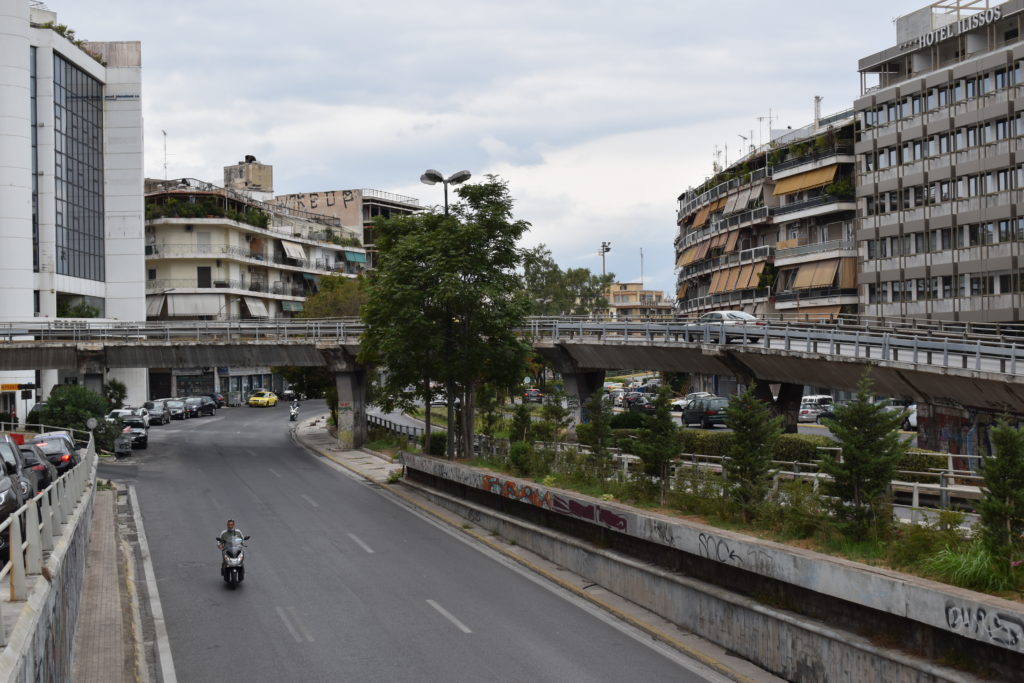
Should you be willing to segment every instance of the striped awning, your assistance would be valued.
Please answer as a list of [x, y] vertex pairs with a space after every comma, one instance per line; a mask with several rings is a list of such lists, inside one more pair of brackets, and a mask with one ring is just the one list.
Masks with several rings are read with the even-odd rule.
[[248, 297], [244, 297], [246, 305], [249, 310], [250, 316], [255, 317], [269, 317], [269, 313], [264, 302], [262, 300], [255, 297]]
[[838, 169], [838, 163], [829, 166], [802, 173], [777, 181], [773, 191], [774, 196], [789, 194], [826, 185], [832, 182]]

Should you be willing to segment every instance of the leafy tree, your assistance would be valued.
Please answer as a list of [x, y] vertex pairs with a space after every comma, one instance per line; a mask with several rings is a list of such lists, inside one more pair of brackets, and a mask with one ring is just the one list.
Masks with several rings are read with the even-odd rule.
[[77, 430], [84, 432], [89, 431], [87, 423], [89, 418], [94, 418], [98, 421], [94, 434], [97, 448], [112, 450], [115, 437], [120, 433], [120, 422], [107, 423], [104, 418], [108, 410], [107, 398], [81, 385], [68, 384], [55, 387], [39, 412], [39, 422], [44, 425]]
[[777, 441], [782, 433], [782, 418], [778, 416], [773, 417], [771, 408], [763, 401], [757, 398], [752, 384], [746, 391], [731, 400], [726, 410], [728, 424], [734, 433], [723, 465], [726, 477], [725, 493], [738, 504], [744, 521], [749, 522], [752, 518], [755, 510], [766, 498], [770, 488], [772, 460]]
[[1009, 571], [1012, 562], [1024, 560], [1024, 430], [1013, 427], [1003, 418], [992, 431], [994, 454], [984, 459], [984, 474], [983, 498], [978, 505], [982, 523], [981, 539], [991, 555], [996, 559], [1002, 569]]
[[359, 355], [362, 361], [386, 366], [381, 402], [404, 402], [417, 395], [426, 399], [432, 392], [430, 381], [441, 380], [448, 402], [448, 457], [455, 457], [456, 401], [461, 407], [462, 455], [472, 457], [476, 389], [489, 381], [500, 387], [513, 387], [521, 380], [527, 347], [512, 331], [522, 323], [528, 306], [516, 271], [523, 257], [515, 243], [529, 227], [527, 222], [512, 219], [512, 202], [506, 183], [490, 175], [485, 183], [463, 185], [456, 191], [461, 201], [453, 206], [451, 216], [429, 212], [383, 220], [377, 223], [378, 268], [369, 274], [369, 299], [362, 313], [367, 326]]
[[886, 497], [898, 461], [906, 448], [898, 432], [906, 417], [906, 412], [887, 411], [888, 401], [873, 403], [871, 372], [866, 370], [859, 383], [855, 399], [849, 403], [835, 407], [835, 418], [822, 420], [837, 439], [841, 450], [840, 454], [828, 451], [821, 461], [821, 471], [833, 477], [826, 487], [828, 494], [836, 498], [833, 510], [845, 533], [852, 538], [860, 540], [888, 531], [892, 519]]
[[304, 304], [304, 309], [298, 317], [305, 318], [326, 318], [358, 316], [362, 307], [366, 303], [367, 297], [365, 281], [364, 277], [350, 278], [339, 275], [329, 275], [321, 278], [318, 292], [307, 298]]
[[636, 453], [643, 460], [645, 475], [659, 482], [660, 502], [664, 505], [669, 465], [681, 452], [681, 445], [678, 428], [672, 415], [670, 402], [671, 392], [667, 386], [663, 386], [658, 390], [654, 403], [656, 412], [646, 422], [646, 427], [642, 430]]
[[110, 409], [118, 409], [123, 407], [125, 399], [127, 395], [127, 387], [123, 382], [112, 378], [102, 387], [103, 393]]
[[542, 316], [569, 315], [591, 315], [607, 313], [608, 302], [604, 292], [614, 280], [614, 274], [597, 275], [585, 268], [574, 268], [563, 271], [553, 259], [550, 250], [542, 244], [525, 253], [523, 264], [523, 282], [530, 300], [530, 314]]

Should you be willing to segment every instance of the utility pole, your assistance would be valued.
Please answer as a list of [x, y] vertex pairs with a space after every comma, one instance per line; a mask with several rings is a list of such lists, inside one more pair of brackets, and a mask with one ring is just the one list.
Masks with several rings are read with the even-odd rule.
[[163, 165], [164, 173], [164, 179], [167, 180], [168, 178], [167, 151], [167, 134], [165, 130], [162, 130], [163, 140], [163, 153], [164, 161]]
[[606, 276], [605, 255], [611, 249], [610, 242], [602, 242], [599, 252], [598, 252], [601, 257], [602, 261], [602, 278]]

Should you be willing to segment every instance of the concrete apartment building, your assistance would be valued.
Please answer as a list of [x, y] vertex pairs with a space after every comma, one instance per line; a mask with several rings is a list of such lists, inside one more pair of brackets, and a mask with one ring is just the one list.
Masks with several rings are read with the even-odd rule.
[[634, 319], [666, 317], [673, 314], [673, 304], [665, 299], [662, 291], [644, 289], [642, 283], [638, 282], [631, 283], [612, 283], [603, 293], [608, 302], [608, 315], [614, 319]]
[[[60, 34], [56, 13], [30, 0], [0, 0], [0, 215], [0, 320], [83, 317], [136, 321], [145, 319], [143, 238], [143, 128], [141, 105], [141, 43], [73, 41], [73, 34]], [[36, 383], [42, 397], [57, 383], [78, 382], [98, 391], [110, 377], [125, 382], [131, 403], [146, 399], [146, 371], [97, 368], [84, 372], [47, 370], [1, 373], [0, 412], [23, 414], [34, 403], [9, 390], [14, 383]]]
[[[321, 276], [355, 277], [367, 268], [366, 253], [357, 236], [343, 230], [340, 219], [264, 201], [273, 197], [273, 168], [250, 157], [224, 169], [225, 188], [194, 179], [147, 180], [145, 246], [147, 317], [152, 320], [204, 319], [209, 320], [274, 318], [293, 317], [303, 310], [305, 298], [317, 292]], [[150, 372], [151, 393], [155, 396], [185, 395], [215, 391], [244, 395], [258, 388], [272, 388], [271, 369], [262, 367], [155, 369]]]
[[817, 116], [812, 124], [797, 130], [775, 131], [773, 139], [725, 168], [717, 168], [714, 176], [700, 186], [687, 190], [678, 199], [676, 250], [677, 280], [676, 313], [690, 318], [715, 309], [737, 309], [760, 315], [772, 314], [804, 318], [821, 318], [857, 310], [856, 253], [854, 238], [855, 205], [853, 186], [853, 111], [848, 111], [824, 118]]
[[997, 322], [1022, 321], [1021, 241], [1024, 237], [1024, 214], [1021, 209], [1024, 189], [1024, 168], [1018, 155], [1024, 128], [1024, 114], [1016, 104], [1024, 86], [1024, 24], [1024, 2], [1016, 0], [997, 5], [965, 0], [937, 3], [896, 20], [896, 45], [860, 60], [861, 97], [854, 103], [861, 128], [856, 142], [859, 216], [857, 238], [861, 260], [859, 286], [863, 312], [869, 315]]

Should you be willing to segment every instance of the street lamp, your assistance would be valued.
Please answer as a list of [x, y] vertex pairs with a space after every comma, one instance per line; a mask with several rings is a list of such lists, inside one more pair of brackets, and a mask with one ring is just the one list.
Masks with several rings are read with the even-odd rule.
[[425, 184], [432, 185], [439, 183], [443, 183], [444, 189], [444, 201], [445, 215], [449, 214], [448, 203], [448, 186], [462, 184], [472, 176], [468, 170], [463, 170], [455, 173], [445, 179], [439, 171], [432, 169], [428, 169], [420, 177], [421, 182]]
[[599, 253], [602, 259], [602, 277], [604, 277], [606, 273], [605, 270], [605, 254], [610, 251], [611, 247], [610, 242], [602, 242], [600, 248]]

